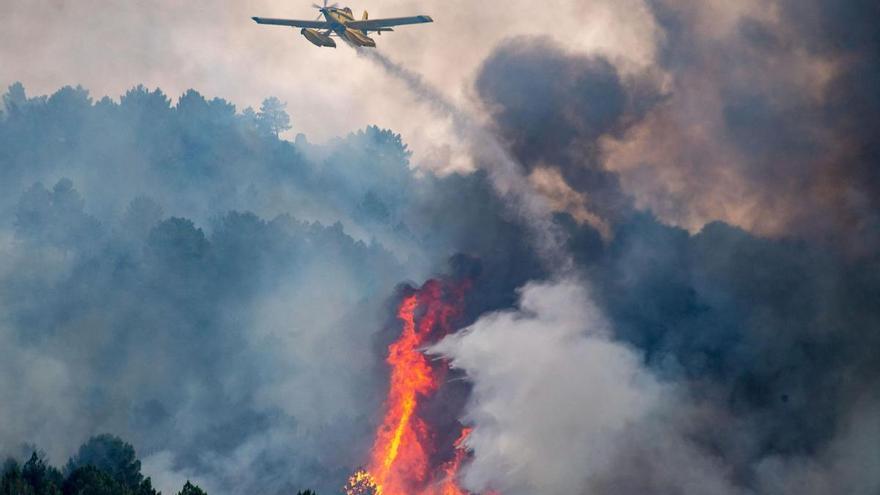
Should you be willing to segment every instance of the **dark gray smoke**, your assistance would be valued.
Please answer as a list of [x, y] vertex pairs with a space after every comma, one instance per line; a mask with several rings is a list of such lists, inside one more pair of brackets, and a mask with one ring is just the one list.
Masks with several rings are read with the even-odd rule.
[[391, 75], [401, 80], [442, 118], [451, 118], [458, 138], [468, 146], [476, 161], [491, 180], [495, 194], [504, 199], [510, 212], [518, 217], [532, 232], [529, 238], [549, 270], [566, 271], [570, 269], [571, 261], [563, 245], [566, 241], [564, 234], [552, 221], [552, 212], [546, 199], [537, 193], [529, 182], [522, 164], [508, 150], [500, 139], [481, 126], [472, 115], [459, 108], [436, 88], [422, 80], [419, 75], [392, 61], [377, 51], [363, 49], [358, 53], [376, 62]]
[[542, 167], [557, 168], [569, 186], [586, 195], [589, 209], [605, 219], [625, 215], [631, 208], [631, 200], [622, 192], [617, 175], [604, 168], [599, 141], [603, 136], [620, 136], [635, 123], [661, 98], [646, 78], [625, 79], [607, 59], [597, 56], [571, 55], [548, 39], [515, 38], [510, 40], [485, 61], [476, 82], [477, 92], [489, 109], [496, 131], [515, 157], [530, 170]]
[[880, 48], [875, 26], [878, 13], [876, 3], [865, 1], [834, 2], [823, 0], [770, 2], [766, 8], [740, 7], [746, 12], [726, 25], [721, 20], [735, 7], [700, 5], [678, 0], [650, 0], [649, 4], [663, 32], [658, 67], [669, 74], [670, 98], [627, 138], [628, 145], [614, 163], [642, 202], [664, 217], [691, 228], [715, 219], [723, 219], [763, 234], [794, 236], [833, 243], [859, 254], [875, 251], [878, 241], [878, 140], [873, 130], [880, 118], [880, 104], [876, 93]]
[[[587, 281], [587, 290], [569, 282], [525, 287], [518, 311], [490, 315], [437, 349], [475, 379], [475, 395], [467, 417], [476, 427], [472, 443], [477, 459], [465, 479], [476, 489], [500, 489], [505, 493], [806, 493], [872, 493], [880, 487], [878, 431], [870, 417], [877, 412], [880, 362], [876, 355], [880, 315], [874, 302], [880, 292], [880, 261], [874, 252], [876, 244], [875, 143], [876, 95], [861, 84], [874, 79], [878, 41], [859, 26], [878, 20], [876, 8], [857, 3], [845, 8], [825, 2], [779, 6], [792, 20], [785, 30], [765, 19], [742, 18], [730, 36], [707, 42], [703, 14], [711, 18], [711, 7], [683, 8], [676, 2], [653, 2], [655, 13], [667, 32], [659, 60], [674, 82], [667, 95], [643, 90], [651, 84], [627, 82], [607, 60], [570, 54], [542, 39], [513, 39], [487, 60], [477, 78], [477, 89], [516, 160], [533, 167], [557, 167], [568, 185], [603, 207], [615, 233], [611, 242], [596, 244], [597, 232], [562, 215], [556, 220], [569, 228], [570, 247]], [[741, 221], [759, 231], [774, 230], [775, 238], [765, 238], [722, 222], [711, 222], [692, 234], [630, 207], [632, 197], [619, 182], [613, 155], [620, 147], [635, 146], [643, 162], [659, 161], [636, 179], [636, 195], [688, 168], [682, 206], [646, 201], [663, 215], [699, 206], [711, 194], [744, 181], [751, 189], [744, 201], [758, 201], [762, 222]], [[802, 49], [840, 63], [819, 94], [790, 85]], [[709, 148], [688, 140], [687, 131], [709, 118], [696, 100], [709, 90], [722, 110], [721, 128]], [[739, 160], [729, 163], [711, 156], [712, 149], [734, 151]], [[597, 432], [575, 440], [581, 447], [565, 444], [578, 428]], [[619, 347], [601, 352], [607, 326]], [[516, 367], [516, 356], [531, 353], [535, 366]], [[735, 64], [729, 72], [713, 70], [721, 63]], [[583, 468], [568, 472], [566, 461]]]

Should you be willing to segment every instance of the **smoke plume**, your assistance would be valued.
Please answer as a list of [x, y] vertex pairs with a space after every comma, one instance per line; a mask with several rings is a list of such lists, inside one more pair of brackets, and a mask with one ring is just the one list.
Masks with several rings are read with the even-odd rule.
[[422, 80], [419, 75], [392, 61], [378, 51], [362, 49], [359, 53], [382, 66], [387, 72], [405, 82], [409, 89], [430, 106], [443, 118], [451, 118], [458, 138], [465, 143], [472, 152], [475, 162], [483, 169], [487, 171], [496, 192], [533, 232], [531, 237], [542, 258], [550, 266], [564, 271], [570, 269], [571, 262], [564, 246], [564, 234], [552, 221], [552, 212], [545, 198], [536, 192], [528, 180], [522, 165], [515, 159], [498, 138], [478, 124], [474, 117], [456, 106], [438, 90]]

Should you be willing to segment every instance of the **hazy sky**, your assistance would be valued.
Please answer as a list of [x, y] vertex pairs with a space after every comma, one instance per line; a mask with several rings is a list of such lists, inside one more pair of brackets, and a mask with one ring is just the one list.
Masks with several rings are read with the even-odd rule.
[[[848, 75], [867, 56], [858, 42], [871, 37], [856, 26], [837, 32], [830, 27], [851, 25], [849, 6], [820, 1], [805, 7], [797, 2], [746, 0], [510, 0], [375, 0], [350, 6], [359, 17], [366, 8], [372, 18], [420, 14], [432, 15], [435, 24], [403, 27], [378, 39], [378, 51], [420, 75], [430, 85], [478, 119], [486, 114], [473, 86], [483, 62], [502, 45], [528, 45], [522, 36], [546, 35], [571, 55], [605, 56], [622, 76], [654, 90], [664, 100], [624, 133], [611, 133], [599, 141], [601, 167], [618, 174], [624, 193], [665, 221], [695, 232], [712, 220], [722, 220], [763, 235], [808, 234], [818, 220], [826, 229], [872, 231], [875, 220], [865, 219], [863, 206], [872, 202], [865, 180], [836, 163], [860, 163], [855, 149], [845, 143], [852, 132], [835, 133], [829, 126], [835, 105], [846, 111], [846, 82], [867, 79]], [[94, 96], [118, 96], [137, 83], [161, 88], [174, 99], [189, 87], [233, 102], [241, 109], [274, 95], [287, 102], [294, 125], [287, 138], [301, 132], [316, 143], [374, 124], [400, 133], [414, 152], [414, 166], [439, 170], [472, 168], [471, 153], [451, 129], [450, 119], [434, 114], [405, 84], [347, 46], [323, 50], [307, 42], [295, 29], [253, 24], [251, 15], [314, 19], [310, 1], [262, 0], [231, 2], [188, 1], [4, 0], [0, 20], [0, 86], [21, 80], [32, 95], [50, 93], [66, 84], [86, 86]], [[588, 200], [566, 193], [552, 199], [581, 219], [591, 216], [578, 204]], [[568, 191], [550, 172], [542, 174], [543, 190]], [[787, 136], [774, 140], [772, 136], [783, 129]]]
[[[257, 25], [249, 19], [253, 15], [310, 19], [316, 16], [308, 1], [255, 0], [218, 2], [203, 0], [188, 1], [6, 0], [0, 20], [0, 85], [22, 81], [31, 94], [50, 93], [65, 84], [82, 84], [96, 96], [117, 96], [138, 83], [161, 88], [174, 99], [191, 86], [209, 96], [220, 96], [242, 106], [258, 106], [263, 97], [276, 95], [288, 103], [295, 132], [303, 132], [312, 140], [321, 141], [374, 123], [401, 132], [416, 152], [416, 159], [442, 152], [444, 145], [454, 145], [444, 122], [439, 122], [398, 83], [347, 46], [324, 50], [309, 44], [295, 29]], [[379, 49], [394, 60], [403, 62], [462, 103], [471, 92], [471, 81], [481, 62], [497, 45], [514, 36], [541, 34], [557, 39], [575, 51], [597, 51], [617, 59], [622, 66], [639, 67], [651, 62], [656, 29], [652, 17], [641, 0], [551, 1], [375, 0], [350, 6], [359, 17], [365, 8], [373, 18], [427, 13], [436, 20], [433, 25], [402, 27], [396, 32], [377, 38]], [[456, 161], [442, 154], [440, 162]]]

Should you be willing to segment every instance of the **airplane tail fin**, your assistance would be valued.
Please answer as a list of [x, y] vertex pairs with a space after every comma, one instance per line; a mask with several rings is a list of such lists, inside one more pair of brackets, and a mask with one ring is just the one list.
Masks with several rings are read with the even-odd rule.
[[362, 20], [368, 20], [368, 12], [365, 10], [363, 14]]

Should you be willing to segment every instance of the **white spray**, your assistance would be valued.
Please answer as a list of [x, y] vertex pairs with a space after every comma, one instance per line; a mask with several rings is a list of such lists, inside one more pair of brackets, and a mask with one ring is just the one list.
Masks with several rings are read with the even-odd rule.
[[497, 193], [515, 213], [521, 217], [532, 231], [535, 246], [542, 260], [552, 272], [559, 274], [569, 274], [574, 264], [566, 248], [566, 236], [552, 220], [552, 211], [546, 199], [533, 188], [525, 174], [523, 166], [507, 151], [498, 138], [478, 123], [476, 119], [457, 106], [437, 89], [428, 83], [418, 74], [392, 61], [375, 49], [358, 49], [359, 55], [375, 62], [390, 75], [402, 81], [437, 113], [452, 120], [454, 131], [459, 139], [468, 146], [476, 164], [486, 170]]

